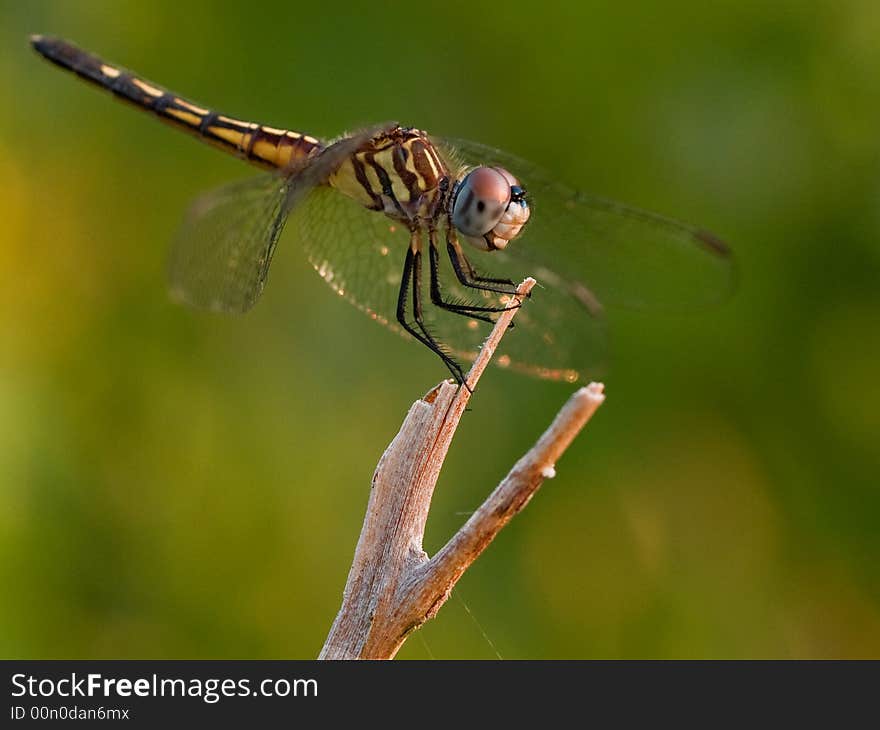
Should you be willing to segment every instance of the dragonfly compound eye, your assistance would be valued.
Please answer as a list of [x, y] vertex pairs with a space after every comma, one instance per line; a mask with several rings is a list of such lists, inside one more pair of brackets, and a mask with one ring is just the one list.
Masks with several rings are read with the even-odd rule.
[[452, 222], [456, 229], [473, 245], [484, 250], [501, 249], [519, 233], [529, 214], [523, 191], [518, 182], [511, 174], [502, 168], [482, 166], [476, 168], [467, 174], [458, 188], [452, 210]]
[[500, 220], [511, 198], [511, 186], [506, 177], [497, 169], [488, 167], [477, 167], [466, 175], [457, 192], [452, 211], [453, 224], [464, 235], [470, 237], [479, 237], [489, 232]]

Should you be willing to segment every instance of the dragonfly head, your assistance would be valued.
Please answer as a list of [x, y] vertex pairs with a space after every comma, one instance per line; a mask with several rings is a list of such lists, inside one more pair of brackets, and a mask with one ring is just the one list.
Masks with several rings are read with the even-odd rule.
[[456, 187], [452, 201], [452, 223], [471, 245], [483, 250], [490, 251], [504, 249], [508, 243], [519, 235], [529, 218], [530, 212], [524, 189], [513, 175], [503, 168], [481, 166], [470, 171]]

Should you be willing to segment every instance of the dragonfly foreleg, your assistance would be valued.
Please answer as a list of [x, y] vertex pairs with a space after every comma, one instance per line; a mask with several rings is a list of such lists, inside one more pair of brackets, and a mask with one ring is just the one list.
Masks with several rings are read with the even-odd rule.
[[511, 306], [497, 306], [475, 305], [450, 301], [443, 299], [440, 285], [439, 266], [439, 250], [436, 244], [436, 232], [431, 230], [429, 234], [430, 258], [430, 293], [432, 303], [441, 308], [463, 316], [484, 321], [490, 323], [494, 323], [494, 319], [486, 313], [503, 311], [520, 306], [518, 302]]
[[[465, 385], [465, 379], [461, 367], [443, 350], [438, 342], [430, 335], [425, 327], [422, 317], [420, 282], [420, 252], [411, 245], [407, 250], [398, 298], [397, 307], [397, 320], [406, 331], [440, 357], [452, 374], [457, 383]], [[406, 310], [409, 290], [412, 283], [412, 290], [413, 314], [417, 327], [412, 326], [408, 320]]]
[[453, 235], [447, 234], [447, 249], [449, 257], [456, 275], [461, 284], [470, 288], [504, 294], [512, 295], [516, 293], [516, 285], [512, 280], [508, 279], [485, 277], [478, 274]]

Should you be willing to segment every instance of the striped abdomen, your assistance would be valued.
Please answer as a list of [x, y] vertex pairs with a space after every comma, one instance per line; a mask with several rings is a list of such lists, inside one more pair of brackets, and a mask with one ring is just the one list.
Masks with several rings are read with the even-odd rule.
[[64, 40], [34, 35], [31, 42], [35, 50], [52, 62], [75, 73], [82, 78], [107, 89], [116, 96], [141, 108], [153, 112], [162, 120], [198, 136], [211, 144], [263, 167], [283, 169], [294, 166], [322, 148], [322, 144], [315, 138], [295, 132], [270, 127], [225, 116], [192, 103], [119, 67], [109, 64]]

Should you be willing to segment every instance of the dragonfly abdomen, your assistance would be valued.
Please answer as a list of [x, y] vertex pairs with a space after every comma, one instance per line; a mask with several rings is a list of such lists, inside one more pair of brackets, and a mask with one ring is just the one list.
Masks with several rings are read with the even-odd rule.
[[73, 72], [83, 79], [108, 90], [117, 97], [140, 108], [154, 113], [163, 121], [198, 136], [213, 145], [263, 167], [286, 169], [308, 158], [323, 146], [316, 138], [300, 133], [271, 127], [226, 116], [185, 99], [120, 67], [110, 64], [64, 40], [41, 36], [32, 36], [31, 42], [35, 50], [55, 64]]

